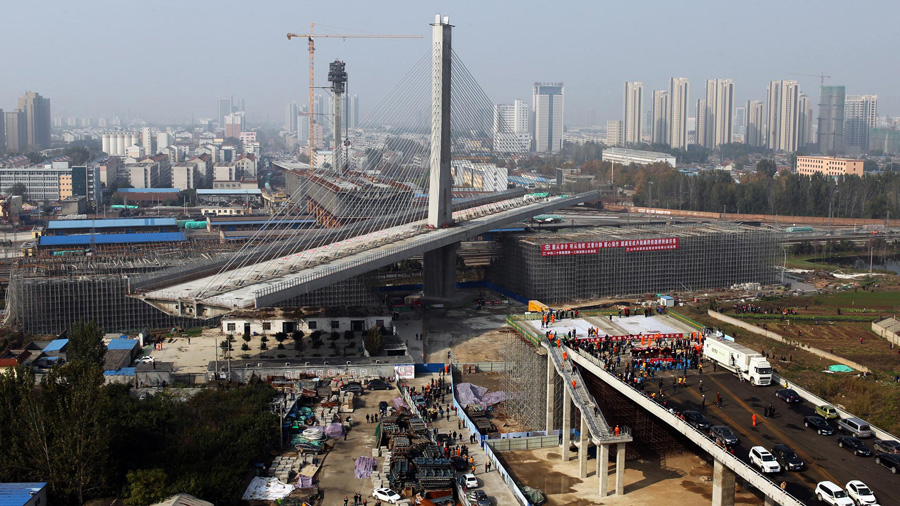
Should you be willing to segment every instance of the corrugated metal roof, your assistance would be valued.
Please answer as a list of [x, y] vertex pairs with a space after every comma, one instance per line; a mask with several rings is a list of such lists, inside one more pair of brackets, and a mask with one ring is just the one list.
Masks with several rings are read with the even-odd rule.
[[196, 191], [198, 196], [213, 195], [261, 195], [262, 191], [261, 189], [198, 189]]
[[173, 188], [121, 188], [116, 191], [122, 193], [178, 193], [180, 190]]
[[135, 367], [123, 367], [117, 370], [104, 370], [104, 376], [135, 376]]
[[97, 229], [108, 228], [140, 227], [161, 226], [176, 226], [176, 218], [113, 218], [111, 219], [81, 220], [58, 220], [50, 221], [47, 226], [47, 230], [57, 230], [80, 229], [93, 228]]
[[52, 341], [44, 348], [43, 352], [53, 352], [60, 351], [68, 344], [69, 340], [67, 339], [57, 339]]
[[31, 500], [33, 495], [38, 493], [47, 486], [47, 482], [22, 482], [20, 483], [0, 483], [0, 506], [23, 506]]
[[44, 236], [40, 237], [39, 246], [64, 246], [98, 244], [123, 244], [138, 243], [161, 242], [181, 242], [186, 241], [186, 235], [182, 232], [164, 232], [162, 233], [142, 233], [120, 234], [82, 234], [62, 236]]
[[107, 350], [132, 350], [138, 344], [138, 340], [134, 339], [128, 339], [118, 338], [116, 339], [112, 339], [107, 346]]
[[267, 223], [274, 225], [293, 224], [315, 224], [316, 220], [302, 219], [279, 219], [271, 220], [264, 219], [260, 220], [234, 221], [216, 221], [210, 220], [210, 224], [213, 226], [234, 225], [261, 225]]

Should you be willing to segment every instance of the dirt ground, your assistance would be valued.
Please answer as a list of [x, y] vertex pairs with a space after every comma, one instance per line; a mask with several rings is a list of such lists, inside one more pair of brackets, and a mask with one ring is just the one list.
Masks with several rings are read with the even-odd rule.
[[[635, 459], [626, 461], [625, 494], [621, 496], [611, 495], [602, 500], [598, 497], [599, 484], [595, 474], [596, 464], [592, 457], [588, 462], [589, 473], [587, 478], [578, 478], [578, 462], [574, 456], [569, 462], [561, 463], [559, 447], [539, 450], [504, 452], [503, 456], [524, 485], [540, 489], [547, 497], [547, 506], [627, 505], [640, 504], [664, 504], [668, 506], [690, 506], [709, 503], [712, 497], [712, 466], [694, 454], [686, 454], [667, 458], [664, 462]], [[738, 484], [738, 492], [735, 497], [735, 504], [760, 504], [761, 499], [751, 492], [744, 490]], [[615, 467], [614, 458], [611, 458], [610, 477], [610, 494], [614, 493]]]
[[793, 339], [813, 347], [832, 352], [838, 355], [860, 363], [875, 370], [881, 370], [892, 371], [900, 369], [900, 354], [896, 348], [891, 349], [890, 343], [872, 332], [870, 323], [856, 322], [841, 322], [797, 325], [793, 324], [766, 322], [768, 329], [785, 337]]
[[466, 340], [454, 346], [453, 351], [456, 361], [463, 363], [484, 362], [503, 361], [502, 353], [507, 337], [507, 333], [513, 330], [506, 325], [500, 327], [485, 331]]

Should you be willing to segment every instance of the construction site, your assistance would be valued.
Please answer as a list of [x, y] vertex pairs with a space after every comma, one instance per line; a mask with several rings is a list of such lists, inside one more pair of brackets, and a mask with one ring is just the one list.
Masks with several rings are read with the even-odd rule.
[[502, 241], [502, 262], [496, 262], [492, 274], [495, 283], [524, 297], [551, 303], [587, 301], [604, 297], [623, 297], [629, 295], [676, 292], [685, 293], [728, 287], [735, 284], [749, 282], [772, 284], [776, 282], [776, 265], [781, 256], [780, 233], [772, 229], [720, 223], [605, 227], [555, 233], [517, 234], [505, 236]]

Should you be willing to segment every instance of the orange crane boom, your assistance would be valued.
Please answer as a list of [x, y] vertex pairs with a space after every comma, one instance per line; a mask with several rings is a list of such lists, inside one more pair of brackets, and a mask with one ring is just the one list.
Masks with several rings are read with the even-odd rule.
[[306, 37], [308, 41], [309, 67], [309, 95], [308, 99], [309, 135], [309, 172], [311, 175], [314, 170], [316, 161], [315, 123], [316, 124], [314, 108], [314, 91], [315, 87], [314, 58], [315, 47], [314, 38], [339, 38], [343, 39], [354, 38], [372, 38], [405, 39], [423, 38], [422, 36], [414, 35], [363, 34], [313, 34], [315, 24], [311, 23], [309, 33], [303, 34], [287, 33], [287, 39]]
[[816, 77], [820, 78], [820, 86], [824, 86], [824, 80], [827, 78], [831, 78], [831, 76], [827, 75], [825, 75], [823, 71], [822, 73], [818, 74], [798, 73], [792, 73], [791, 75], [803, 76], [812, 77]]

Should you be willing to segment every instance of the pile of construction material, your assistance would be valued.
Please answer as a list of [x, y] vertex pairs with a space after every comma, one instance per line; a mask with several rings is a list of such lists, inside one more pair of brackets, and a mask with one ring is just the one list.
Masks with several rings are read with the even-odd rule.
[[297, 456], [292, 456], [282, 455], [275, 458], [269, 468], [268, 473], [268, 477], [274, 477], [284, 483], [288, 483], [291, 477], [291, 473], [297, 473], [299, 470], [299, 461]]
[[380, 429], [381, 439], [372, 453], [373, 457], [380, 456], [384, 458], [382, 465], [374, 470], [371, 476], [373, 488], [389, 487], [396, 491], [413, 490], [437, 490], [452, 489], [454, 473], [451, 461], [445, 458], [442, 449], [432, 441], [428, 427], [423, 420], [405, 413], [388, 415], [382, 419]]

